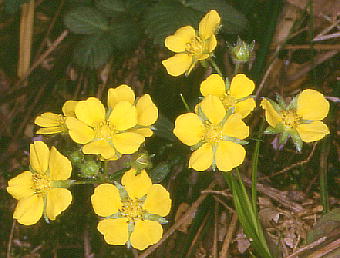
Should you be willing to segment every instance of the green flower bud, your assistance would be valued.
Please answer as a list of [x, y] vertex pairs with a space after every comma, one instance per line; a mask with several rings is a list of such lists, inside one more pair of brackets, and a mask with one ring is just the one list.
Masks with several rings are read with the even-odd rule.
[[137, 154], [134, 159], [133, 157], [131, 163], [131, 168], [133, 168], [137, 170], [138, 171], [140, 171], [144, 169], [148, 169], [152, 167], [152, 163], [151, 162], [150, 157], [147, 152], [140, 152], [142, 153], [137, 153]]
[[238, 39], [236, 43], [237, 44], [233, 46], [228, 43], [227, 44], [227, 45], [229, 48], [232, 59], [235, 64], [243, 64], [253, 60], [253, 50], [255, 45], [255, 41], [253, 41], [249, 44], [243, 41], [238, 37]]

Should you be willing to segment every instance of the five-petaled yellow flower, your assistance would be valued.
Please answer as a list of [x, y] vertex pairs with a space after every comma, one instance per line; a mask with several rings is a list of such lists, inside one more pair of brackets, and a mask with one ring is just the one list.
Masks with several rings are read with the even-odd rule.
[[266, 119], [270, 126], [270, 128], [266, 130], [272, 133], [282, 133], [286, 135], [285, 138], [291, 136], [298, 150], [302, 147], [299, 141], [308, 142], [318, 141], [331, 132], [328, 128], [321, 120], [327, 116], [329, 109], [329, 103], [322, 94], [315, 90], [309, 89], [305, 89], [288, 105], [282, 104], [277, 104], [271, 100], [263, 99], [261, 105], [265, 110]]
[[108, 96], [108, 107], [107, 111], [99, 99], [91, 97], [84, 101], [79, 101], [75, 108], [75, 117], [67, 117], [66, 122], [71, 138], [76, 142], [84, 145], [82, 149], [83, 153], [88, 154], [99, 154], [104, 159], [118, 159], [121, 154], [131, 154], [137, 151], [141, 144], [144, 142], [145, 138], [152, 135], [151, 125], [158, 119], [158, 110], [152, 101], [149, 95], [145, 94], [136, 101], [134, 91], [127, 85], [122, 85], [116, 88], [109, 89]]
[[9, 181], [8, 184], [7, 190], [12, 196], [18, 200], [13, 216], [20, 223], [26, 225], [31, 225], [36, 223], [41, 218], [43, 214], [50, 220], [55, 220], [56, 216], [66, 209], [70, 204], [72, 200], [72, 196], [70, 191], [61, 187], [68, 184], [66, 180], [71, 176], [71, 162], [54, 148], [53, 146], [50, 151], [46, 144], [40, 141], [37, 141], [30, 145], [30, 171], [25, 171]]
[[178, 76], [185, 73], [187, 76], [198, 62], [204, 60], [210, 57], [217, 44], [215, 34], [220, 24], [220, 16], [215, 10], [211, 10], [203, 17], [199, 24], [199, 30], [197, 33], [194, 28], [190, 26], [181, 27], [172, 35], [168, 36], [165, 40], [165, 46], [170, 50], [176, 53], [174, 56], [162, 61], [162, 63], [165, 67], [168, 73], [173, 76]]
[[77, 101], [66, 101], [63, 106], [62, 110], [64, 115], [47, 112], [42, 114], [37, 117], [36, 118], [34, 122], [35, 124], [41, 127], [37, 132], [37, 134], [54, 134], [58, 133], [67, 132], [67, 128], [65, 124], [65, 121], [66, 117], [73, 117], [75, 116], [74, 112]]
[[212, 165], [217, 167], [220, 171], [229, 171], [241, 164], [245, 158], [246, 152], [244, 148], [241, 144], [245, 138], [249, 136], [249, 127], [243, 122], [240, 114], [228, 114], [225, 109], [220, 99], [217, 96], [209, 95], [202, 100], [196, 109], [196, 113], [189, 113], [181, 115], [176, 119], [174, 133], [183, 143], [196, 149], [191, 156], [189, 162], [189, 166], [197, 171], [203, 171], [207, 169]]
[[142, 250], [156, 243], [161, 239], [163, 232], [161, 224], [165, 222], [164, 217], [169, 213], [171, 206], [171, 201], [169, 194], [163, 186], [159, 184], [153, 184], [144, 169], [138, 173], [135, 169], [131, 169], [124, 174], [121, 181], [122, 185], [116, 183], [116, 186], [112, 184], [102, 184], [95, 188], [94, 193], [91, 197], [92, 203], [95, 213], [105, 218], [98, 223], [98, 229], [104, 236], [105, 241], [109, 244], [114, 245], [123, 245], [127, 243], [135, 248]]
[[249, 79], [246, 75], [242, 74], [238, 74], [233, 78], [229, 89], [226, 88], [226, 84], [220, 75], [216, 74], [212, 74], [206, 79], [201, 83], [200, 90], [203, 96], [213, 95], [219, 97], [226, 109], [235, 108], [235, 113], [241, 114], [242, 118], [246, 117], [256, 106], [255, 100], [250, 96], [254, 89], [255, 85], [253, 81]]

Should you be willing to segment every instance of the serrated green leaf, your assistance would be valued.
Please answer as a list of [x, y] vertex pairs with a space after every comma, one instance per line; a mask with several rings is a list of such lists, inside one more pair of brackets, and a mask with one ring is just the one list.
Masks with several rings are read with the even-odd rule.
[[93, 8], [89, 7], [79, 7], [72, 10], [65, 15], [64, 20], [65, 25], [69, 29], [74, 33], [79, 34], [92, 34], [97, 33], [101, 31], [107, 31], [109, 28], [108, 24], [108, 20], [97, 10]]
[[100, 0], [95, 2], [96, 7], [106, 15], [106, 16], [111, 17], [115, 17], [121, 15], [121, 13], [125, 12], [126, 10], [126, 2], [122, 0]]
[[20, 6], [24, 3], [31, 1], [29, 0], [5, 0], [4, 4], [4, 8], [5, 12], [10, 13], [8, 14], [13, 14], [19, 10]]
[[164, 38], [174, 33], [180, 27], [189, 25], [197, 28], [198, 23], [202, 16], [201, 12], [185, 6], [181, 3], [176, 1], [171, 1], [167, 0], [165, 1], [161, 1], [157, 3], [153, 6], [147, 10], [143, 22], [147, 33], [153, 38], [155, 43], [162, 45], [164, 45]]
[[204, 14], [213, 9], [217, 11], [220, 15], [222, 19], [222, 26], [223, 24], [222, 30], [227, 33], [238, 33], [245, 29], [247, 25], [247, 20], [245, 16], [233, 7], [223, 0], [191, 0], [186, 2], [186, 6], [190, 7], [196, 10], [200, 11]]
[[123, 21], [118, 21], [111, 24], [110, 23], [109, 32], [109, 36], [112, 43], [115, 48], [121, 51], [124, 51], [132, 49], [136, 47], [142, 35], [142, 31], [139, 28], [138, 24], [133, 21], [125, 20], [121, 20]]
[[75, 47], [74, 54], [74, 62], [78, 65], [82, 67], [94, 69], [106, 63], [112, 54], [113, 50], [113, 47], [109, 37], [103, 33], [97, 33], [99, 34], [85, 36], [83, 39], [81, 39]]

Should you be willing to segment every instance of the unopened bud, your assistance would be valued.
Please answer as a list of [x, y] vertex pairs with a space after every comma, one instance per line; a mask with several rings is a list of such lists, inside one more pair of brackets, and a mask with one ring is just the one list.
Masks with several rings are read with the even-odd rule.
[[249, 44], [248, 44], [240, 39], [239, 37], [235, 45], [233, 46], [227, 43], [234, 63], [237, 64], [243, 64], [253, 60], [253, 50], [255, 45], [255, 41], [253, 41]]
[[97, 162], [93, 160], [89, 160], [87, 161], [86, 161], [80, 165], [80, 172], [79, 176], [85, 178], [93, 178], [97, 176], [99, 172], [100, 166], [99, 162]]

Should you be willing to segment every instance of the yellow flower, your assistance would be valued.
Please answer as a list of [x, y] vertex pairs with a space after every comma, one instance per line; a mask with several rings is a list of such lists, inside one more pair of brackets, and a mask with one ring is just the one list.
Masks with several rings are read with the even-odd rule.
[[159, 184], [153, 184], [144, 169], [138, 174], [134, 168], [125, 173], [122, 179], [122, 185], [102, 184], [95, 188], [94, 193], [91, 197], [91, 200], [95, 213], [105, 218], [98, 223], [98, 229], [104, 236], [105, 241], [109, 244], [114, 245], [123, 245], [127, 243], [137, 249], [142, 250], [156, 243], [161, 239], [163, 232], [161, 224], [165, 222], [164, 217], [169, 213], [171, 206], [171, 200], [168, 193], [165, 188]]
[[177, 76], [184, 74], [188, 75], [194, 67], [198, 61], [204, 60], [210, 57], [217, 44], [215, 35], [220, 23], [220, 15], [214, 10], [210, 10], [199, 23], [199, 30], [197, 33], [194, 28], [190, 26], [180, 27], [173, 35], [169, 36], [165, 39], [165, 46], [170, 50], [176, 53], [174, 56], [162, 61], [162, 63], [165, 67], [170, 75]]
[[321, 120], [327, 116], [329, 109], [329, 103], [322, 94], [315, 90], [310, 89], [306, 89], [299, 94], [288, 106], [282, 103], [280, 105], [270, 100], [263, 99], [260, 106], [264, 108], [266, 119], [270, 126], [267, 130], [270, 133], [280, 133], [285, 134], [285, 139], [289, 136], [291, 136], [298, 150], [302, 147], [299, 141], [308, 142], [318, 141], [328, 134], [330, 133], [328, 127]]
[[37, 132], [37, 134], [54, 134], [58, 133], [67, 132], [67, 128], [65, 124], [65, 121], [66, 117], [74, 117], [74, 112], [77, 101], [66, 101], [63, 106], [62, 110], [64, 115], [47, 112], [40, 115], [35, 119], [34, 123], [39, 126], [44, 128], [40, 128]]
[[235, 108], [235, 112], [241, 114], [242, 118], [246, 117], [255, 107], [256, 103], [254, 99], [249, 96], [253, 91], [255, 87], [254, 82], [248, 78], [243, 74], [238, 74], [233, 78], [229, 90], [226, 89], [226, 85], [224, 81], [220, 75], [216, 74], [211, 74], [208, 78], [204, 80], [201, 84], [200, 90], [203, 96], [212, 95], [219, 97], [223, 104], [226, 109]]
[[245, 157], [246, 152], [240, 143], [245, 143], [241, 140], [249, 136], [249, 127], [243, 122], [240, 114], [231, 114], [229, 117], [220, 99], [217, 96], [209, 95], [203, 99], [203, 100], [196, 109], [196, 113], [189, 113], [181, 115], [176, 119], [174, 133], [183, 143], [196, 149], [191, 156], [189, 162], [189, 166], [197, 171], [203, 171], [207, 169], [212, 165], [217, 167], [220, 171], [229, 171], [241, 164]]
[[110, 89], [108, 93], [108, 110], [106, 111], [104, 106], [97, 98], [91, 97], [84, 101], [79, 101], [75, 109], [75, 117], [70, 117], [66, 118], [66, 124], [72, 139], [79, 144], [84, 144], [82, 151], [86, 154], [98, 154], [105, 159], [115, 159], [119, 158], [121, 154], [131, 154], [137, 151], [140, 145], [144, 142], [145, 138], [152, 135], [151, 126], [158, 118], [158, 110], [152, 101], [149, 95], [145, 95], [139, 98], [136, 103], [134, 93], [128, 85], [122, 85], [114, 89]]
[[20, 224], [29, 225], [35, 224], [40, 219], [43, 214], [50, 220], [55, 220], [56, 216], [66, 209], [70, 204], [72, 200], [72, 196], [70, 191], [61, 187], [69, 185], [66, 180], [71, 176], [71, 162], [54, 148], [53, 146], [50, 151], [46, 144], [40, 141], [37, 141], [30, 145], [30, 171], [25, 171], [9, 181], [8, 184], [7, 190], [18, 202], [12, 218], [16, 218]]

